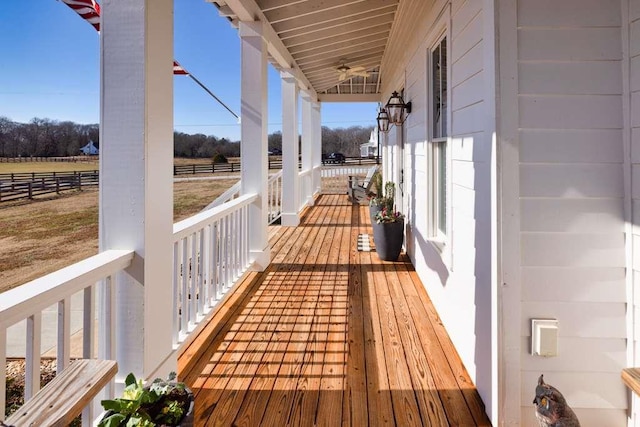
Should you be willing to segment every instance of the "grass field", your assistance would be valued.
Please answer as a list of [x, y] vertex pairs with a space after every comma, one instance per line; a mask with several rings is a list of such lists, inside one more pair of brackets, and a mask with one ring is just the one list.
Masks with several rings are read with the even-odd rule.
[[0, 163], [0, 173], [19, 173], [42, 172], [58, 172], [79, 171], [98, 170], [98, 161], [92, 162], [35, 162], [13, 163]]
[[[99, 168], [98, 161], [98, 157], [97, 159], [85, 162], [31, 162], [9, 163], [0, 162], [0, 173], [16, 173], [39, 172], [54, 172], [77, 171], [95, 170]], [[205, 158], [174, 158], [174, 165], [211, 164], [211, 159]], [[240, 158], [230, 158], [229, 162], [239, 162]]]
[[[98, 247], [98, 189], [89, 189], [78, 192], [72, 192], [56, 197], [25, 202], [0, 205], [0, 292], [47, 274], [97, 253]], [[196, 213], [236, 182], [236, 180], [209, 180], [180, 182], [174, 184], [174, 220], [178, 221]]]

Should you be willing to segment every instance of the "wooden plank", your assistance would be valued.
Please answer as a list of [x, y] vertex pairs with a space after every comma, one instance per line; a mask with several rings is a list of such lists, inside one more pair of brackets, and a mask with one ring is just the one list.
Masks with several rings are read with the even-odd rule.
[[199, 385], [196, 412], [197, 423], [203, 425], [351, 425], [490, 425], [478, 394], [452, 345], [407, 257], [395, 263], [382, 263], [375, 254], [355, 251], [357, 233], [371, 233], [367, 208], [348, 204], [345, 195], [323, 195], [304, 213], [301, 226], [276, 233], [272, 264], [250, 284], [244, 284], [244, 295], [235, 301], [235, 307], [223, 309], [232, 314], [218, 317], [224, 324], [208, 328], [214, 335], [205, 335], [212, 344], [202, 349], [207, 355], [189, 375]]
[[[451, 378], [455, 381], [450, 381], [450, 377], [443, 377], [438, 382], [440, 388], [447, 390], [460, 389], [478, 426], [490, 426], [491, 424], [487, 417], [483, 403], [473, 383], [447, 333], [426, 291], [413, 267], [405, 263], [406, 268], [417, 292], [417, 296], [409, 296], [408, 301], [413, 317], [419, 319], [430, 319], [422, 330], [423, 334], [423, 347], [427, 346], [428, 350], [424, 350], [433, 356], [432, 362], [432, 372], [437, 375], [449, 368], [453, 374]], [[444, 379], [449, 379], [445, 383]]]
[[341, 206], [335, 204], [334, 208], [338, 214], [332, 224], [336, 229], [329, 257], [327, 262], [328, 266], [323, 280], [330, 284], [329, 289], [331, 293], [331, 304], [329, 310], [330, 315], [328, 329], [326, 351], [323, 365], [320, 389], [318, 400], [318, 408], [315, 421], [318, 426], [340, 425], [342, 421], [342, 405], [344, 381], [344, 370], [346, 346], [346, 331], [345, 318], [346, 304], [348, 280], [340, 270], [340, 260], [345, 260], [342, 248], [345, 234], [349, 235], [349, 231], [345, 227], [348, 223], [346, 219], [346, 197], [335, 197], [335, 203], [342, 202]]
[[423, 345], [430, 342], [425, 336], [425, 330], [427, 326], [424, 321], [428, 318], [412, 317], [413, 308], [408, 303], [404, 292], [405, 288], [412, 288], [413, 284], [410, 279], [402, 284], [395, 268], [404, 269], [404, 265], [400, 263], [390, 264], [386, 263], [384, 267], [386, 276], [395, 310], [398, 327], [407, 360], [409, 370], [416, 392], [416, 398], [425, 424], [445, 426], [450, 425], [473, 425], [474, 421], [463, 397], [456, 386], [450, 389], [446, 389], [436, 382], [437, 374], [448, 375], [454, 384], [451, 370], [433, 363], [429, 363], [429, 355], [433, 351], [429, 345]]
[[[252, 341], [257, 331], [243, 331], [241, 319], [230, 327], [237, 332], [237, 337], [229, 337], [229, 345], [225, 348], [219, 350], [220, 355], [220, 361], [212, 372], [212, 376], [203, 387], [215, 390], [205, 394], [206, 398], [196, 405], [195, 418], [206, 425], [229, 425], [235, 417], [244, 399], [244, 395], [257, 371], [262, 358], [260, 348], [249, 349], [246, 343]], [[281, 291], [286, 291], [288, 286], [278, 283], [282, 289], [275, 289], [274, 292], [267, 290], [274, 285], [269, 281], [265, 281], [245, 309], [254, 314], [264, 317], [265, 305], [274, 306], [275, 310], [268, 316], [277, 315], [284, 305], [277, 298]], [[289, 276], [297, 264], [304, 262], [305, 249], [313, 240], [319, 228], [315, 227], [303, 238], [297, 240], [291, 247], [292, 254], [297, 254], [295, 261], [290, 267], [290, 271], [283, 273]], [[276, 322], [266, 322], [264, 332], [273, 334], [276, 327]], [[239, 362], [244, 359], [249, 359], [249, 365], [242, 365], [237, 369]], [[263, 322], [254, 321], [257, 325]], [[260, 340], [264, 343], [271, 340]]]
[[[288, 424], [298, 426], [313, 426], [317, 409], [322, 372], [325, 358], [331, 310], [332, 292], [327, 292], [327, 288], [332, 285], [323, 280], [328, 264], [329, 254], [332, 248], [331, 244], [335, 235], [335, 227], [328, 227], [330, 220], [335, 220], [332, 215], [326, 214], [323, 223], [324, 227], [323, 239], [319, 243], [320, 249], [311, 270], [310, 282], [318, 287], [318, 291], [314, 296], [317, 300], [311, 331], [310, 339], [306, 349], [305, 360], [293, 399]], [[335, 212], [331, 206], [328, 213]], [[338, 200], [334, 195], [333, 200]]]
[[111, 360], [81, 359], [73, 362], [42, 389], [31, 399], [5, 421], [7, 425], [34, 426], [48, 426], [61, 427], [69, 425], [82, 411], [105, 385], [114, 377], [117, 371], [117, 363]]
[[368, 420], [367, 394], [367, 387], [364, 348], [364, 331], [363, 318], [361, 264], [357, 262], [357, 247], [356, 242], [360, 229], [360, 205], [351, 205], [351, 229], [349, 235], [349, 240], [346, 244], [349, 251], [349, 270], [348, 305], [349, 309], [347, 323], [348, 351], [345, 390], [343, 401], [343, 426], [360, 426]]

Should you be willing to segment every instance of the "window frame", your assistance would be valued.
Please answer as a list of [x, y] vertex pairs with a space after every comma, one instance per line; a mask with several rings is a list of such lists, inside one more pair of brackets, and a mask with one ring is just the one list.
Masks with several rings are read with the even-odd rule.
[[[449, 29], [447, 25], [427, 48], [427, 92], [428, 151], [427, 155], [429, 184], [428, 185], [428, 225], [429, 239], [437, 248], [440, 252], [444, 252], [451, 240], [451, 190], [450, 186], [451, 156], [450, 150], [451, 126], [451, 107], [450, 39]], [[444, 85], [440, 85], [440, 105], [444, 105], [441, 126], [436, 129], [437, 124], [435, 117], [436, 105], [435, 94], [436, 90], [435, 85], [436, 78], [435, 73], [434, 54], [438, 50], [444, 50], [445, 72], [440, 75], [440, 81], [444, 80]]]

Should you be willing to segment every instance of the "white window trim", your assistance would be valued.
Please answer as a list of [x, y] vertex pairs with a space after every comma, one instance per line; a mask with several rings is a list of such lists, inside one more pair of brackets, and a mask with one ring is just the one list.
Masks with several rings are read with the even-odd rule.
[[[428, 89], [426, 95], [428, 133], [427, 146], [427, 168], [429, 181], [428, 190], [428, 226], [429, 240], [440, 254], [445, 264], [451, 271], [453, 266], [452, 235], [452, 221], [451, 146], [452, 123], [451, 112], [451, 72], [452, 68], [451, 59], [451, 40], [450, 9], [448, 6], [440, 18], [440, 29], [432, 42], [428, 44], [427, 52], [427, 71], [426, 76]], [[432, 137], [434, 128], [433, 117], [433, 100], [432, 59], [431, 52], [446, 38], [447, 40], [446, 48], [447, 54], [447, 86], [446, 137], [436, 138]], [[446, 143], [446, 182], [445, 186], [446, 196], [446, 234], [440, 230], [436, 219], [438, 214], [435, 198], [437, 181], [435, 165], [437, 160], [435, 157], [436, 153], [435, 144]]]

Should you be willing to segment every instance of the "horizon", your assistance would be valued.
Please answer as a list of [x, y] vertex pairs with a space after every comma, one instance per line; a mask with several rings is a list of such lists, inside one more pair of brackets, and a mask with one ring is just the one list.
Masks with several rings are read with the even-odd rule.
[[[0, 16], [4, 17], [0, 32], [3, 41], [3, 58], [9, 66], [0, 68], [0, 115], [18, 123], [27, 123], [36, 118], [58, 121], [70, 121], [82, 125], [99, 124], [99, 36], [93, 27], [65, 4], [54, 0], [33, 0], [29, 2], [0, 2]], [[236, 113], [240, 113], [240, 46], [238, 34], [225, 18], [219, 16], [216, 7], [204, 0], [174, 0], [174, 58]], [[175, 75], [174, 80], [174, 131], [189, 134], [201, 134], [240, 141], [240, 126], [234, 117], [191, 79], [183, 75]], [[334, 129], [356, 126], [375, 126], [377, 103], [322, 103], [322, 126]], [[268, 69], [268, 134], [282, 130], [280, 79], [278, 72], [270, 63]]]

